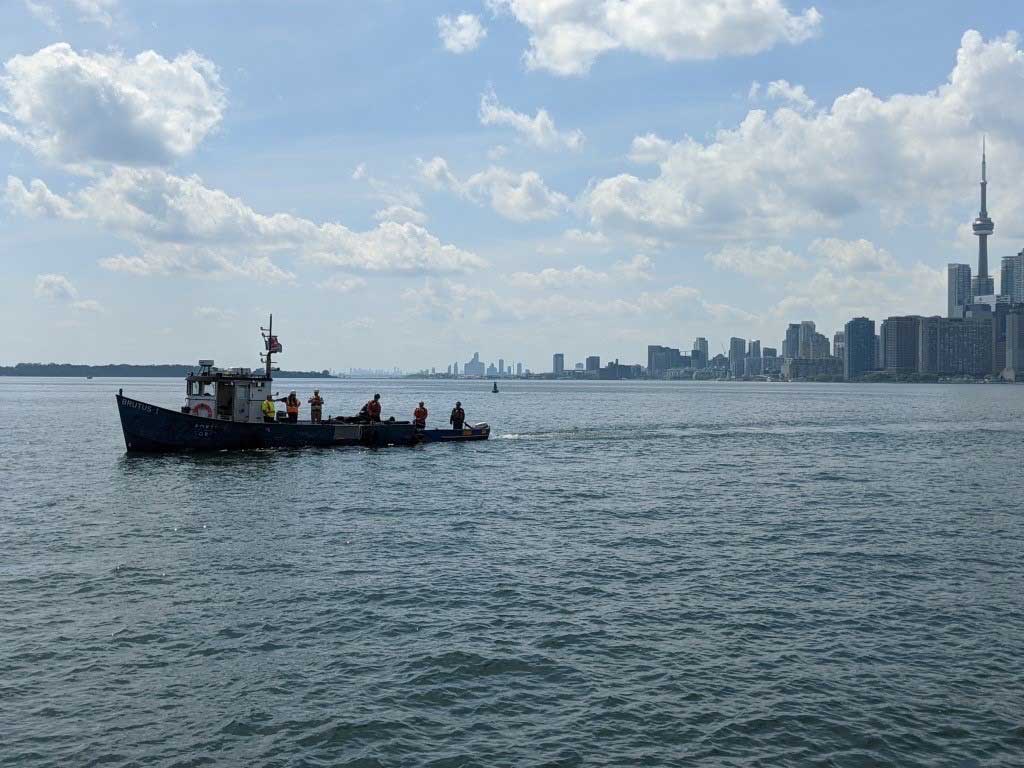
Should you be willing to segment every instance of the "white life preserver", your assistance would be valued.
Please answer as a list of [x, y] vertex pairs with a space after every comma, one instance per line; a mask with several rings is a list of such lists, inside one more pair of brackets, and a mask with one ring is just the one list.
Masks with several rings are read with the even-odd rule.
[[191, 413], [196, 416], [202, 416], [208, 418], [213, 418], [213, 409], [206, 403], [199, 403], [193, 407]]

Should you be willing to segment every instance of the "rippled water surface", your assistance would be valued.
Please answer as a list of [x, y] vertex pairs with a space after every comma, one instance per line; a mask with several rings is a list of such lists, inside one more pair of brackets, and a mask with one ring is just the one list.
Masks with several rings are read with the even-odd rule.
[[[493, 427], [491, 442], [414, 448], [272, 451], [192, 457], [126, 457], [113, 401], [114, 390], [172, 408], [182, 403], [183, 383], [169, 380], [0, 380], [2, 495], [0, 499], [0, 766], [370, 766], [681, 765], [980, 766], [1024, 764], [1024, 387], [509, 382], [494, 396], [486, 382], [329, 382], [322, 385], [331, 413], [350, 413], [377, 390], [389, 412], [406, 419], [420, 398], [440, 417], [460, 398], [472, 421], [487, 420]], [[308, 397], [309, 381], [282, 385]]]

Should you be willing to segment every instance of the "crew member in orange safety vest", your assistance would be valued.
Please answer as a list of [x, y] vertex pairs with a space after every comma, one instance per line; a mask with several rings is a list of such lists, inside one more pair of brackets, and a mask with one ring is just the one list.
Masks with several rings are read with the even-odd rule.
[[413, 422], [414, 426], [421, 429], [425, 428], [428, 415], [428, 411], [425, 407], [422, 400], [414, 411], [413, 418]]
[[282, 398], [280, 401], [285, 403], [289, 422], [296, 423], [298, 419], [300, 404], [296, 391], [292, 390], [286, 398]]
[[380, 393], [374, 395], [373, 399], [364, 406], [364, 409], [368, 417], [371, 422], [379, 422], [380, 420], [381, 412]]

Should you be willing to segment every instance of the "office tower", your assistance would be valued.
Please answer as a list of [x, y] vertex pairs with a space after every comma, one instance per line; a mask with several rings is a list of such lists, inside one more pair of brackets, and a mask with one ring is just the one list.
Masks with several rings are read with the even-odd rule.
[[979, 241], [977, 274], [972, 281], [972, 297], [994, 294], [994, 281], [988, 274], [988, 254], [987, 243], [988, 237], [994, 233], [994, 224], [987, 211], [987, 188], [985, 147], [983, 142], [982, 167], [982, 175], [980, 183], [980, 189], [981, 207], [977, 218], [973, 221], [972, 228]]
[[498, 376], [505, 376], [505, 363], [503, 358], [499, 358], [498, 365]]
[[1024, 379], [1024, 308], [1009, 312], [1006, 316], [1005, 366], [1001, 374], [1004, 379], [1011, 381], [1018, 381]]
[[586, 371], [598, 371], [600, 368], [600, 356], [588, 356], [586, 359]]
[[464, 364], [463, 369], [466, 376], [478, 376], [483, 377], [485, 374], [485, 365], [479, 358], [479, 353], [477, 352], [470, 361]]
[[1024, 303], [1024, 249], [1022, 251], [1012, 256], [1003, 257], [1001, 268], [1000, 294], [1010, 303]]
[[811, 335], [810, 344], [810, 354], [807, 356], [811, 359], [822, 359], [830, 356], [830, 344], [828, 338], [823, 334], [815, 332]]
[[459, 365], [456, 361], [453, 365], [453, 375], [458, 377], [459, 373]]
[[648, 345], [648, 362], [647, 366], [648, 374], [653, 375], [665, 372], [672, 369], [678, 369], [684, 367], [683, 362], [683, 357], [679, 349], [675, 348], [666, 347], [659, 345]]
[[450, 363], [447, 367], [447, 375], [451, 376], [452, 374], [452, 367]]
[[813, 357], [812, 352], [813, 337], [816, 332], [816, 327], [814, 321], [800, 321], [799, 328], [797, 357], [807, 359]]
[[564, 353], [555, 353], [553, 356], [553, 372], [556, 377], [564, 373]]
[[948, 297], [947, 318], [962, 317], [964, 309], [971, 303], [972, 291], [971, 267], [967, 264], [949, 263], [947, 267], [947, 291]]
[[765, 347], [762, 352], [762, 358], [772, 358], [777, 356], [777, 350], [774, 348]]
[[744, 338], [732, 337], [730, 341], [728, 361], [731, 373], [734, 378], [739, 378], [744, 376], [746, 351], [747, 346]]
[[833, 337], [833, 346], [832, 355], [843, 360], [844, 355], [845, 341], [845, 335], [843, 331], [837, 331]]
[[521, 362], [516, 364], [516, 376], [521, 376], [523, 372], [523, 366]]
[[882, 351], [882, 368], [888, 370], [916, 370], [918, 366], [919, 350], [920, 316], [899, 316], [888, 318], [882, 322], [880, 336]]
[[800, 324], [789, 324], [785, 335], [785, 339], [782, 345], [782, 356], [785, 358], [795, 358], [799, 356], [799, 348]]
[[694, 342], [693, 347], [693, 354], [691, 354], [691, 360], [694, 368], [706, 368], [709, 360], [709, 347], [708, 340], [704, 337], [697, 337]]
[[843, 374], [846, 379], [854, 379], [875, 368], [876, 344], [875, 326], [874, 321], [864, 317], [857, 317], [846, 323], [844, 330], [844, 343]]

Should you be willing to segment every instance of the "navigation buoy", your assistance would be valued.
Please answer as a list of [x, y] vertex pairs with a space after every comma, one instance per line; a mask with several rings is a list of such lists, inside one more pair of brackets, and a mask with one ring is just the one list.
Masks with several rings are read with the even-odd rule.
[[498, 388], [497, 383], [495, 380], [493, 383], [492, 393], [497, 393], [499, 392]]

